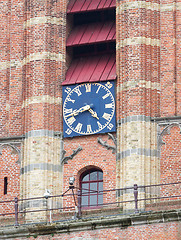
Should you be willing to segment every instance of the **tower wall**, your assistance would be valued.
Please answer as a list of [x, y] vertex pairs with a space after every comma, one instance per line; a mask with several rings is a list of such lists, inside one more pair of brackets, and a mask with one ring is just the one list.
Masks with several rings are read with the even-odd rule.
[[[65, 79], [65, 75], [71, 61], [71, 56], [66, 55], [66, 38], [72, 26], [72, 19], [66, 23], [66, 15], [68, 0], [60, 0], [54, 1], [46, 0], [16, 1], [5, 1], [0, 2], [1, 9], [0, 22], [1, 35], [0, 50], [0, 78], [0, 102], [0, 145], [2, 154], [0, 158], [1, 183], [2, 189], [1, 200], [12, 199], [16, 196], [20, 198], [42, 197], [47, 189], [54, 195], [59, 194], [68, 189], [68, 179], [73, 175], [76, 179], [76, 187], [80, 186], [79, 178], [83, 171], [93, 166], [102, 169], [104, 176], [104, 189], [127, 187], [132, 187], [134, 183], [139, 185], [156, 184], [161, 182], [180, 181], [180, 152], [174, 149], [180, 148], [181, 94], [180, 53], [181, 9], [179, 1], [116, 1], [116, 57], [117, 77], [116, 102], [117, 132], [113, 134], [117, 141], [117, 150], [116, 154], [97, 143], [99, 137], [111, 146], [115, 147], [114, 142], [105, 134], [68, 138], [63, 139], [62, 94], [62, 88], [61, 84]], [[81, 146], [82, 150], [71, 160], [66, 164], [62, 163], [62, 150], [66, 151], [66, 156], [70, 156], [72, 151]], [[45, 207], [43, 201], [31, 201], [27, 204], [22, 204], [20, 209], [33, 209]], [[9, 178], [8, 194], [4, 196], [3, 192], [4, 176]], [[120, 201], [131, 197], [129, 191], [120, 196]], [[145, 195], [144, 190], [140, 190], [139, 197], [152, 196], [151, 191]], [[105, 200], [115, 201], [116, 196], [110, 195]], [[62, 206], [62, 201], [57, 200], [53, 206]], [[71, 199], [63, 203], [64, 207], [72, 203]], [[166, 145], [160, 145], [161, 138], [165, 141]], [[171, 128], [166, 132], [167, 127], [170, 123]], [[125, 206], [126, 210], [133, 206]], [[13, 181], [18, 183], [15, 187]]]

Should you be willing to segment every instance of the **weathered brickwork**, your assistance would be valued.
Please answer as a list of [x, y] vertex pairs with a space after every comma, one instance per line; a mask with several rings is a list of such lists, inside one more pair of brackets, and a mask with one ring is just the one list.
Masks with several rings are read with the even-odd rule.
[[[98, 137], [101, 137], [103, 141], [107, 141], [109, 145], [113, 145], [112, 141], [107, 139], [109, 137], [102, 135], [97, 135], [95, 136], [88, 136], [82, 137], [82, 141], [78, 141], [78, 138], [70, 139], [66, 139], [64, 142], [65, 148], [67, 151], [67, 155], [72, 154], [72, 150], [78, 149], [77, 147], [81, 146], [83, 150], [76, 155], [73, 159], [68, 161], [68, 164], [64, 164], [64, 191], [68, 189], [69, 177], [74, 176], [76, 180], [76, 186], [80, 188], [79, 181], [80, 175], [86, 170], [92, 167], [97, 167], [103, 171], [103, 180], [104, 178], [103, 185], [104, 189], [111, 189], [115, 188], [116, 184], [116, 163], [115, 159], [117, 154], [113, 154], [111, 150], [107, 150], [97, 143]], [[104, 198], [104, 203], [115, 202], [115, 192], [107, 193]], [[68, 202], [65, 198], [64, 206], [73, 206], [73, 199], [71, 195]]]
[[0, 54], [1, 62], [0, 66], [1, 78], [1, 98], [2, 100], [0, 108], [1, 108], [0, 127], [0, 133], [1, 137], [6, 136], [17, 136], [22, 134], [22, 121], [21, 123], [22, 111], [21, 107], [22, 101], [22, 67], [18, 66], [18, 62], [23, 59], [23, 13], [24, 5], [21, 1], [17, 4], [16, 0], [11, 2], [5, 0], [0, 2], [1, 8], [1, 19], [0, 17], [1, 25], [1, 41]]
[[[162, 146], [161, 157], [160, 167], [161, 181], [163, 183], [176, 182], [180, 182], [181, 180], [181, 137], [180, 130], [178, 126], [173, 126], [170, 130], [170, 134], [166, 134], [163, 138], [165, 145]], [[162, 187], [162, 194], [163, 196], [174, 195], [178, 195], [178, 194], [180, 187], [176, 185], [172, 185], [174, 186], [170, 186], [166, 191], [165, 187]]]
[[[19, 196], [20, 190], [20, 176], [19, 178], [20, 172], [20, 165], [17, 152], [13, 149], [7, 146], [2, 149], [2, 154], [0, 160], [0, 164], [1, 164], [0, 168], [1, 172], [0, 177], [0, 201], [4, 201], [13, 200], [17, 196]], [[11, 203], [3, 203], [5, 204], [0, 204], [0, 212], [3, 213], [7, 212], [9, 213], [14, 211], [14, 205]], [[7, 178], [7, 194], [4, 194], [4, 178]]]
[[[66, 54], [66, 38], [72, 27], [72, 19], [66, 15], [68, 0], [30, 0], [23, 1], [5, 0], [0, 2], [0, 99], [0, 150], [4, 143], [0, 157], [0, 201], [11, 199], [15, 197], [23, 198], [43, 196], [46, 189], [50, 190], [52, 195], [60, 194], [68, 189], [69, 177], [75, 176], [75, 186], [80, 188], [80, 176], [86, 170], [94, 167], [103, 170], [103, 185], [104, 189], [120, 188], [133, 186], [133, 184], [144, 185], [175, 182], [181, 181], [181, 136], [180, 132], [181, 114], [181, 2], [172, 0], [150, 1], [116, 1], [116, 70], [117, 74], [116, 103], [117, 132], [113, 134], [117, 139], [117, 150], [116, 154], [97, 143], [98, 137], [109, 144], [114, 145], [113, 141], [106, 134], [78, 137], [63, 139], [62, 104], [62, 88], [61, 84], [65, 79], [65, 75], [71, 60], [71, 54]], [[140, 239], [140, 233], [143, 239], [180, 239], [178, 223], [169, 224], [153, 224], [149, 226], [131, 227], [124, 229], [99, 230], [58, 235], [50, 238], [46, 237], [36, 239], [90, 239]], [[66, 164], [61, 163], [62, 151], [66, 150], [66, 157], [79, 147], [83, 147], [80, 152]], [[55, 203], [55, 205], [65, 207], [72, 206], [74, 202], [72, 197], [65, 197], [65, 201]], [[115, 191], [104, 195], [103, 203], [114, 202], [116, 198]], [[19, 206], [23, 209], [44, 207], [42, 202], [26, 206]], [[162, 130], [170, 123], [170, 118], [178, 123], [170, 128], [170, 133]], [[134, 197], [129, 192], [119, 196], [119, 200], [126, 200]], [[13, 142], [20, 142], [18, 146], [19, 152], [9, 146], [14, 136]], [[155, 193], [142, 191], [138, 193], [140, 197], [149, 197]], [[0, 213], [12, 210], [12, 206], [4, 205], [0, 209]], [[178, 194], [179, 187], [169, 187], [170, 194]], [[8, 178], [7, 194], [4, 194], [4, 177]], [[40, 213], [28, 215], [27, 220], [39, 217]], [[133, 209], [133, 205], [124, 204], [124, 210]], [[163, 186], [160, 196], [166, 196], [168, 193]], [[160, 125], [158, 118], [162, 119], [165, 125]], [[160, 145], [161, 138], [166, 143]], [[144, 205], [140, 203], [139, 207], [144, 209]], [[41, 219], [47, 217], [42, 214]], [[159, 132], [163, 133], [160, 138]]]
[[[139, 2], [134, 1], [132, 2], [118, 2], [117, 7], [117, 24], [119, 24], [117, 28], [117, 72], [118, 76], [117, 83], [117, 102], [120, 102], [117, 108], [117, 116], [119, 124], [117, 129], [118, 143], [118, 156], [117, 171], [120, 179], [116, 186], [121, 187], [125, 186], [129, 187], [136, 183], [140, 185], [145, 185], [154, 184], [159, 182], [158, 167], [159, 169], [157, 146], [157, 131], [156, 124], [151, 122], [151, 117], [158, 117], [160, 113], [159, 108], [160, 90], [159, 75], [160, 77], [159, 67], [160, 47], [159, 24], [159, 8], [157, 2], [153, 3]], [[120, 198], [124, 201], [133, 197], [132, 193], [126, 193]], [[123, 204], [125, 210], [133, 208], [131, 204]], [[143, 198], [147, 197], [144, 192], [140, 192], [139, 196]], [[139, 208], [144, 208], [141, 202]]]
[[[60, 83], [63, 79], [65, 72], [65, 11], [66, 5], [65, 1], [58, 1], [54, 2], [46, 1], [28, 1], [25, 9], [24, 28], [24, 42], [25, 46], [23, 68], [25, 73], [23, 99], [22, 109], [24, 110], [24, 117], [23, 121], [25, 138], [24, 147], [21, 181], [21, 197], [43, 196], [46, 189], [50, 190], [51, 194], [56, 195], [62, 190], [62, 170], [60, 165], [61, 143], [61, 139], [55, 136], [55, 132], [61, 132], [61, 92]], [[29, 214], [28, 219], [37, 218], [42, 216], [35, 214]], [[32, 207], [42, 207], [41, 200], [39, 204], [32, 204]]]
[[[104, 240], [106, 239], [111, 240], [121, 239], [126, 240], [141, 240], [139, 239], [148, 240], [154, 239], [161, 240], [166, 239], [177, 240], [181, 240], [180, 223], [172, 222], [174, 223], [155, 224], [127, 227], [129, 228], [122, 228], [103, 229], [91, 231], [84, 231], [63, 234], [60, 235], [56, 234], [54, 236], [48, 235], [50, 236], [39, 236], [35, 235], [37, 240], [41, 240], [41, 239], [45, 240], [52, 239], [50, 240], [63, 239], [67, 240], [72, 239], [81, 239], [79, 240], [88, 239], [95, 240], [99, 239]], [[32, 240], [35, 238], [33, 237], [28, 238]], [[27, 239], [25, 238], [20, 238], [23, 239]]]
[[180, 33], [181, 29], [180, 16], [181, 12], [180, 7], [181, 2], [169, 1], [162, 1], [161, 13], [160, 17], [161, 23], [160, 28], [161, 32], [160, 33], [161, 45], [162, 47], [160, 53], [160, 60], [161, 60], [160, 64], [161, 78], [160, 77], [161, 83], [161, 107], [160, 105], [161, 112], [161, 116], [168, 116], [179, 115], [181, 114], [180, 110], [181, 104], [180, 100], [181, 96], [180, 91], [180, 52], [181, 54], [180, 47]]

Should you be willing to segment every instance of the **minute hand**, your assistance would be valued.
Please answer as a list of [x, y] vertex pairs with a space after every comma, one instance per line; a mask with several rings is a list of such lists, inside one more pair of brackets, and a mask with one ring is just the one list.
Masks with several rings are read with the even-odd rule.
[[98, 119], [99, 121], [99, 119], [96, 112], [95, 112], [90, 108], [88, 109], [89, 111], [93, 117]]

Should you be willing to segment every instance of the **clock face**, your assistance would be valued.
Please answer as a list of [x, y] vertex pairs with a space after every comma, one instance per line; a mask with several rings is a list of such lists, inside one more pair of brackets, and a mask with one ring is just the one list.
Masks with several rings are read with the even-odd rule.
[[63, 117], [64, 137], [69, 137], [85, 135], [89, 135], [99, 133], [112, 132], [116, 131], [115, 118], [115, 97], [114, 82], [104, 82], [102, 83], [88, 83], [77, 85], [63, 86]]

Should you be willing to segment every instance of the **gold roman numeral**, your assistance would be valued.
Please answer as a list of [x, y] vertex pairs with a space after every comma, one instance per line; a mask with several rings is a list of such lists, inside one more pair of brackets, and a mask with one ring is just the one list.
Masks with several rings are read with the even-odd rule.
[[77, 120], [72, 116], [73, 117], [71, 117], [68, 119], [67, 120], [68, 124], [71, 125]]
[[81, 132], [82, 126], [82, 124], [80, 123], [78, 123], [75, 129], [75, 131], [80, 132]]
[[82, 94], [79, 88], [75, 88], [75, 90], [74, 90], [77, 94], [78, 96], [82, 95]]
[[106, 94], [101, 98], [106, 99], [108, 97], [109, 97], [110, 94], [108, 93]]
[[91, 125], [87, 125], [87, 133], [92, 133]]
[[85, 84], [86, 92], [91, 92], [91, 84]]
[[105, 104], [105, 108], [113, 108], [113, 104], [111, 103], [107, 104]]
[[70, 109], [64, 109], [64, 114], [67, 114], [72, 113], [72, 108]]
[[106, 113], [104, 113], [102, 117], [108, 121], [110, 120], [111, 116], [110, 114]]

